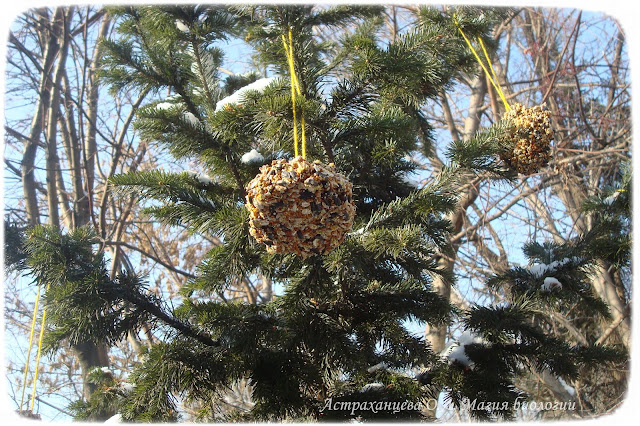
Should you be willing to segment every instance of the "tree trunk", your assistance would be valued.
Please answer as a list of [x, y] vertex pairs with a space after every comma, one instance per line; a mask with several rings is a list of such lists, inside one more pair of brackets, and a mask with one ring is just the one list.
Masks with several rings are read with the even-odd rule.
[[592, 282], [595, 290], [598, 295], [608, 306], [611, 312], [611, 322], [602, 324], [602, 332], [608, 331], [609, 326], [618, 322], [617, 329], [617, 333], [620, 337], [621, 342], [629, 349], [631, 341], [631, 320], [626, 303], [621, 298], [617, 291], [617, 286], [610, 272], [608, 265], [604, 261], [600, 261], [597, 269], [597, 273]]
[[[73, 228], [80, 226], [83, 220], [86, 225], [90, 216], [89, 207], [89, 201], [83, 185], [82, 144], [78, 136], [78, 129], [74, 117], [74, 105], [70, 85], [66, 73], [63, 77], [64, 92], [65, 122], [65, 126], [67, 130], [63, 134], [68, 134], [68, 143], [65, 144], [67, 156], [69, 160], [69, 171], [72, 188], [73, 198]], [[78, 114], [83, 114], [80, 110]]]
[[91, 342], [85, 342], [72, 346], [77, 356], [82, 371], [83, 389], [83, 397], [87, 402], [95, 390], [97, 386], [87, 382], [87, 376], [95, 367], [108, 366], [109, 364], [107, 349], [104, 345], [96, 345]]
[[39, 97], [35, 109], [35, 113], [32, 120], [29, 135], [25, 142], [25, 146], [21, 166], [22, 179], [26, 212], [29, 225], [33, 226], [40, 223], [39, 210], [36, 189], [36, 183], [34, 169], [36, 155], [46, 120], [46, 112], [49, 108], [53, 81], [50, 76], [59, 48], [57, 34], [52, 32], [61, 28], [64, 13], [63, 8], [59, 7], [55, 9], [52, 21], [44, 9], [36, 12], [43, 28], [51, 27], [53, 31], [45, 31], [42, 36], [46, 43], [42, 65], [42, 72], [39, 85]]
[[48, 120], [46, 130], [46, 175], [48, 198], [49, 223], [56, 228], [60, 228], [60, 222], [58, 204], [58, 172], [60, 168], [57, 152], [57, 127], [60, 97], [60, 85], [65, 67], [69, 45], [69, 25], [75, 7], [71, 7], [63, 14], [61, 22], [54, 22], [54, 33], [59, 41], [58, 60], [51, 89], [51, 97], [48, 109]]
[[[481, 115], [481, 109], [487, 90], [486, 80], [483, 74], [475, 78], [473, 84], [472, 93], [469, 106], [469, 113], [465, 121], [464, 132], [465, 138], [471, 137], [479, 130]], [[447, 216], [453, 226], [453, 235], [457, 234], [463, 228], [465, 213], [466, 209], [474, 202], [478, 195], [477, 185], [471, 184], [461, 196], [457, 210]], [[426, 325], [426, 338], [430, 343], [433, 351], [439, 353], [444, 349], [447, 335], [447, 324], [439, 325]], [[439, 277], [435, 277], [433, 284], [434, 291], [444, 298], [448, 301], [451, 299], [451, 283]], [[458, 250], [459, 244], [455, 243], [452, 248], [451, 258], [442, 257], [439, 261], [439, 266], [449, 273], [453, 272], [455, 261], [455, 254]]]
[[[95, 76], [100, 59], [101, 50], [97, 43], [89, 70], [88, 108], [86, 112], [88, 118], [84, 149], [85, 160], [84, 169], [86, 174], [85, 179], [86, 192], [79, 188], [75, 188], [83, 197], [77, 201], [82, 202], [83, 208], [79, 210], [76, 216], [76, 226], [84, 226], [90, 223], [91, 217], [91, 198], [94, 187], [95, 167], [95, 160], [97, 152], [96, 135], [96, 124], [98, 107], [99, 85]], [[82, 367], [83, 383], [83, 393], [85, 400], [88, 400], [95, 389], [95, 385], [87, 383], [86, 378], [89, 372], [96, 367], [109, 366], [108, 347], [103, 344], [96, 345], [90, 342], [85, 342], [74, 347]], [[106, 37], [111, 21], [105, 14], [100, 27], [98, 37]], [[74, 152], [80, 151], [80, 143]]]
[[[96, 137], [97, 131], [96, 124], [98, 109], [99, 85], [96, 76], [96, 72], [100, 64], [101, 50], [101, 45], [99, 42], [94, 49], [93, 58], [88, 70], [88, 78], [87, 119], [84, 147], [84, 156], [86, 175], [86, 191], [88, 198], [89, 205], [91, 206], [94, 187], [95, 175], [95, 165], [97, 154], [97, 146]], [[98, 37], [103, 38], [108, 35], [111, 19], [105, 14], [100, 27]], [[80, 217], [81, 225], [89, 223], [91, 217]]]
[[[63, 217], [64, 223], [67, 229], [73, 229], [73, 215], [74, 213], [70, 206], [72, 201], [66, 190], [62, 168], [61, 166], [56, 170], [57, 179], [59, 203], [62, 207]], [[61, 110], [62, 105], [59, 105], [57, 113], [58, 119], [58, 126], [61, 132], [62, 140], [65, 150], [68, 154], [70, 151], [72, 143], [70, 134], [66, 125], [65, 118], [62, 108]], [[71, 157], [67, 155], [67, 169], [71, 170], [72, 166]]]

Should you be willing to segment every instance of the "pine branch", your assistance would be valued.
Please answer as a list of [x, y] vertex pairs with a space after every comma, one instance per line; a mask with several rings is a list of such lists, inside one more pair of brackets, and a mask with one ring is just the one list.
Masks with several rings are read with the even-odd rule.
[[137, 293], [126, 293], [125, 297], [132, 303], [148, 312], [166, 324], [188, 337], [190, 337], [208, 346], [216, 347], [220, 346], [220, 342], [212, 339], [209, 335], [203, 333], [197, 330], [192, 326], [179, 320], [163, 311], [159, 306], [151, 302]]
[[157, 263], [161, 265], [171, 271], [192, 279], [195, 278], [195, 275], [185, 271], [179, 269], [155, 256], [149, 252], [142, 249], [126, 242], [122, 241], [104, 241], [104, 246], [115, 245], [122, 246], [138, 252]]

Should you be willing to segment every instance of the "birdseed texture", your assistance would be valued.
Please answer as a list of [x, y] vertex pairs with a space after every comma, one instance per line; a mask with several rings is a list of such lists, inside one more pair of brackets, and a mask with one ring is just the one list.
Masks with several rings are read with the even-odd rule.
[[247, 185], [246, 206], [250, 213], [250, 234], [260, 243], [265, 244], [268, 253], [294, 253], [304, 258], [313, 255], [325, 254], [342, 243], [346, 235], [351, 229], [355, 215], [351, 182], [343, 175], [335, 170], [333, 163], [325, 165], [317, 161], [311, 163], [299, 156], [289, 161], [282, 159], [273, 161], [271, 165], [265, 165], [260, 168], [260, 173]]

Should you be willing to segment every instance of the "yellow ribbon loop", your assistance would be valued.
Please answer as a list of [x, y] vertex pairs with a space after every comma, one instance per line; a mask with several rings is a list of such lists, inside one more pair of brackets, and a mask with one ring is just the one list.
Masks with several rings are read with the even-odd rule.
[[481, 37], [478, 36], [479, 45], [480, 44], [488, 64], [492, 72], [495, 83], [493, 84], [502, 100], [504, 104], [507, 111], [510, 111], [510, 106], [507, 101], [504, 93], [498, 83], [498, 78], [493, 66]]
[[460, 33], [479, 64], [480, 64], [486, 75], [489, 80], [502, 100], [507, 111], [511, 109], [501, 88], [498, 83], [498, 79], [494, 69], [490, 60], [482, 39], [478, 35], [478, 40], [481, 46], [488, 64], [489, 65], [494, 76], [490, 73], [471, 43], [460, 26], [456, 16], [454, 13], [454, 21]]
[[[30, 356], [35, 332], [35, 327], [42, 285], [39, 283], [34, 308], [33, 317], [31, 326], [28, 351], [27, 352], [27, 358], [24, 373], [22, 388], [22, 392], [20, 404], [20, 411], [22, 411], [24, 401], [25, 391], [27, 383], [27, 377], [29, 369]], [[45, 307], [43, 311], [41, 322], [41, 328], [38, 343], [38, 349], [36, 357], [36, 363], [34, 375], [30, 407], [30, 411], [33, 412], [35, 401], [39, 366], [44, 333], [45, 329], [47, 308]], [[49, 285], [47, 285], [45, 292], [49, 289]]]
[[[33, 382], [32, 395], [30, 409], [33, 412], [35, 401], [37, 383], [39, 366], [44, 333], [45, 329], [45, 324], [47, 311], [46, 306], [43, 311], [41, 323], [41, 327], [38, 344], [38, 349], [36, 359], [36, 363]], [[48, 284], [46, 289], [46, 290], [50, 289]]]
[[[296, 95], [302, 98], [302, 94], [297, 76], [296, 77], [293, 53], [293, 47], [292, 32], [289, 28], [288, 35], [288, 44], [285, 35], [282, 35], [282, 39], [289, 66], [291, 83], [291, 91], [293, 115], [294, 148], [294, 153], [297, 158], [298, 155], [298, 139], [297, 120]], [[301, 127], [302, 149], [302, 157], [306, 159], [306, 145], [305, 120], [303, 112], [301, 110]]]
[[21, 401], [20, 404], [20, 411], [22, 411], [27, 381], [27, 376], [29, 369], [30, 356], [33, 342], [33, 338], [35, 333], [35, 327], [40, 296], [41, 290], [41, 283], [38, 287], [37, 292], [34, 308], [33, 316], [30, 333], [29, 344], [24, 372]]

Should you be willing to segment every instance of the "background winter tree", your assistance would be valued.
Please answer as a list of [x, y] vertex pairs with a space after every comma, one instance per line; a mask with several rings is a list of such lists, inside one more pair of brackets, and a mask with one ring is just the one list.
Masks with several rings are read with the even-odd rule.
[[[630, 249], [630, 104], [625, 36], [612, 19], [571, 10], [398, 7], [265, 7], [182, 6], [99, 9], [77, 7], [35, 10], [17, 20], [9, 40], [8, 99], [27, 99], [33, 115], [7, 113], [5, 193], [15, 186], [24, 196], [14, 200], [6, 196], [5, 254], [10, 278], [5, 307], [8, 329], [21, 349], [27, 345], [34, 280], [49, 287], [43, 300], [48, 308], [45, 372], [38, 399], [59, 404], [81, 419], [105, 420], [115, 415], [134, 420], [433, 418], [434, 410], [365, 412], [325, 411], [326, 401], [422, 402], [441, 395], [455, 407], [439, 418], [586, 417], [608, 412], [621, 403], [626, 388], [631, 296]], [[356, 220], [344, 243], [325, 255], [306, 258], [269, 253], [249, 235], [244, 189], [263, 164], [293, 156], [290, 69], [281, 38], [291, 29], [294, 67], [302, 92], [294, 106], [306, 120], [308, 159], [331, 163], [353, 183]], [[504, 166], [505, 106], [470, 52], [459, 28], [475, 43], [483, 39], [509, 104], [547, 105], [555, 134], [548, 166], [522, 176]], [[21, 351], [8, 359], [12, 396], [18, 408], [25, 359]], [[244, 74], [231, 73], [233, 55], [224, 46], [244, 40], [252, 59]], [[514, 401], [573, 403], [575, 410], [512, 411]], [[464, 398], [503, 403], [492, 410], [464, 407]]]

